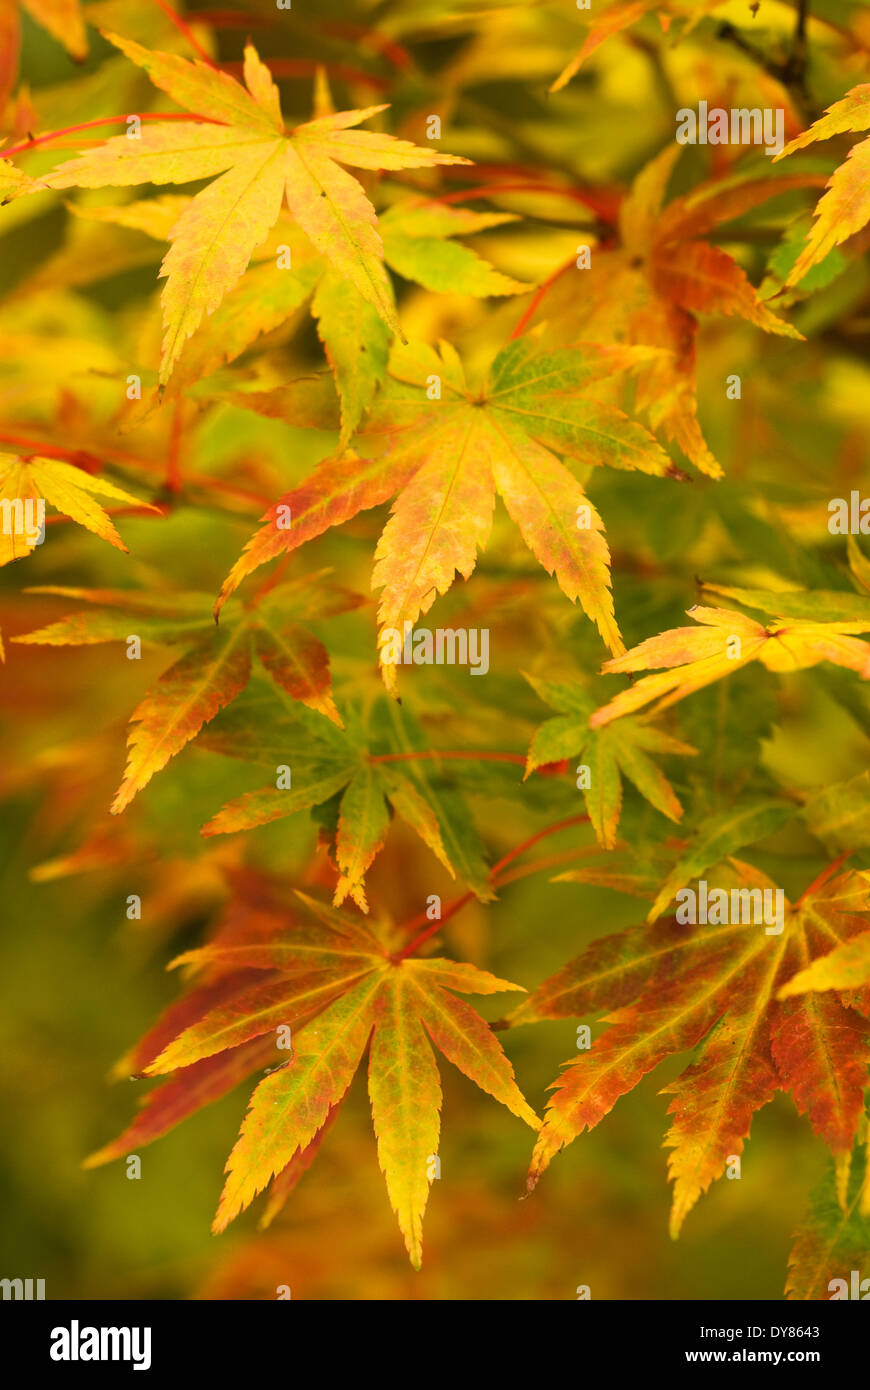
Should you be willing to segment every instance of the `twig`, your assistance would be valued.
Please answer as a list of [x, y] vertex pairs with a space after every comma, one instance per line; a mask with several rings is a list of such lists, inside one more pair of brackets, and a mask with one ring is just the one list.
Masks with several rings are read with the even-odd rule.
[[[575, 825], [589, 822], [589, 815], [581, 814], [550, 825], [537, 832], [510, 851], [492, 867], [488, 876], [493, 886], [497, 886], [500, 874], [519, 856], [542, 839]], [[397, 962], [417, 951], [422, 944], [441, 929], [445, 921], [454, 915], [475, 896], [470, 890], [449, 904], [440, 918], [417, 936], [400, 951], [394, 954], [392, 959]], [[422, 914], [404, 925], [410, 930], [417, 926], [422, 920], [426, 920], [426, 914]], [[529, 872], [537, 871], [545, 861], [538, 861], [533, 870], [530, 866]], [[511, 876], [518, 877], [518, 873]]]

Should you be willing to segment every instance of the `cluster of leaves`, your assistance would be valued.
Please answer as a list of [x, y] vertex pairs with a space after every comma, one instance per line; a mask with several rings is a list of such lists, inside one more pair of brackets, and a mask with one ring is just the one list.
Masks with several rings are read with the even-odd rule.
[[[549, 5], [497, 11], [390, 3], [366, 38], [363, 68], [321, 54], [329, 30], [282, 19], [310, 58], [226, 57], [217, 27], [161, 9], [127, 22], [114, 0], [86, 8], [27, 0], [26, 9], [79, 60], [97, 46], [84, 78], [30, 92], [16, 77], [18, 11], [0, 8], [10, 58], [0, 68], [0, 231], [13, 245], [48, 216], [64, 226], [49, 254], [3, 288], [9, 345], [0, 360], [0, 498], [9, 511], [45, 501], [66, 518], [127, 553], [109, 510], [126, 515], [132, 569], [93, 556], [89, 538], [53, 545], [4, 525], [0, 563], [23, 562], [44, 581], [25, 590], [47, 612], [31, 631], [16, 604], [14, 649], [132, 643], [156, 666], [131, 713], [127, 767], [111, 805], [72, 804], [78, 837], [34, 870], [38, 879], [122, 866], [173, 842], [195, 751], [209, 762], [203, 840], [182, 852], [166, 920], [208, 897], [207, 944], [177, 956], [187, 987], [118, 1070], [161, 1080], [126, 1133], [88, 1160], [95, 1165], [137, 1149], [264, 1068], [230, 1158], [214, 1229], [222, 1230], [267, 1187], [266, 1225], [314, 1160], [367, 1049], [371, 1111], [389, 1198], [415, 1267], [440, 1130], [441, 1086], [433, 1047], [538, 1134], [527, 1182], [531, 1192], [554, 1157], [667, 1058], [692, 1053], [668, 1093], [672, 1234], [746, 1141], [754, 1113], [784, 1090], [831, 1152], [832, 1175], [795, 1242], [787, 1293], [824, 1298], [827, 1273], [861, 1247], [870, 1210], [865, 1144], [870, 1022], [870, 774], [853, 772], [870, 739], [870, 563], [854, 538], [835, 551], [827, 526], [826, 493], [860, 484], [855, 442], [865, 433], [868, 174], [870, 86], [858, 81], [867, 20], [814, 19], [810, 65], [805, 10], [771, 42], [789, 58], [759, 61], [781, 17], [764, 16], [751, 36], [717, 28], [718, 0], [614, 3], [568, 20]], [[567, 1064], [539, 1121], [489, 1023], [457, 996], [521, 989], [474, 964], [431, 955], [432, 940], [469, 901], [491, 904], [516, 875], [579, 859], [558, 878], [577, 886], [569, 940], [582, 951], [496, 1025], [509, 1041], [518, 1025], [570, 1017], [596, 1026], [594, 1045]], [[778, 159], [824, 141], [825, 158], [793, 160], [784, 173], [735, 148], [708, 166], [672, 142], [673, 97], [732, 91], [788, 109], [791, 136]], [[643, 63], [666, 114], [653, 142], [629, 147], [604, 168], [558, 151], [593, 67], [612, 80], [625, 60]], [[505, 626], [500, 669], [480, 684], [456, 670], [400, 673], [386, 645], [432, 610], [453, 626]], [[740, 923], [683, 924], [673, 914], [674, 895], [700, 876], [731, 895], [789, 890], [781, 934]], [[588, 893], [601, 889], [647, 902], [646, 922], [588, 938]], [[531, 116], [506, 135], [486, 86], [487, 62], [514, 85], [538, 74]], [[121, 708], [112, 706], [106, 734], [66, 749], [70, 766], [116, 765]], [[802, 756], [833, 710], [835, 774]], [[485, 806], [506, 805], [519, 842], [502, 854]], [[549, 834], [566, 847], [539, 866], [513, 862]], [[445, 909], [428, 884], [445, 873], [462, 889]], [[287, 836], [307, 823], [300, 864], [287, 871]], [[403, 879], [398, 911], [388, 900], [384, 863]], [[298, 90], [275, 82], [313, 78], [314, 115]], [[40, 782], [53, 764], [35, 758], [18, 780]], [[372, 87], [391, 88], [392, 103], [362, 104]], [[269, 769], [266, 786], [247, 783], [248, 766]], [[725, 398], [731, 373], [753, 391]], [[157, 88], [177, 110], [149, 110]], [[69, 124], [73, 99], [94, 118]], [[119, 276], [138, 288], [117, 305]], [[58, 617], [57, 600], [88, 605]]]

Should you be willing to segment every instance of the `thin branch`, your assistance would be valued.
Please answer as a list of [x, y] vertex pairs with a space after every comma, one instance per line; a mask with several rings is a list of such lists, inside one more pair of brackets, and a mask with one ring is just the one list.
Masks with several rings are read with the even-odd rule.
[[509, 852], [500, 860], [496, 864], [491, 871], [491, 878], [496, 879], [503, 870], [528, 849], [543, 839], [570, 827], [583, 823], [589, 823], [590, 818], [588, 814], [579, 814], [572, 817], [566, 818], [542, 829], [535, 833]]
[[[130, 119], [128, 114], [95, 119], [30, 138], [16, 146], [3, 150], [0, 157], [7, 159], [41, 145], [81, 131], [106, 125], [125, 123]], [[138, 120], [158, 120], [162, 121], [181, 120], [217, 124], [224, 124], [207, 117], [184, 112], [178, 113], [162, 112], [158, 113], [142, 113], [138, 115]]]
[[801, 97], [806, 97], [806, 74], [808, 59], [808, 52], [806, 31], [809, 14], [809, 0], [797, 0], [797, 10], [796, 25], [792, 40], [791, 51], [785, 59], [779, 60], [769, 57], [749, 42], [735, 26], [727, 20], [718, 28], [717, 37], [731, 43], [755, 62], [760, 68], [785, 86], [793, 88]]
[[213, 69], [217, 71], [217, 65], [193, 33], [189, 25], [173, 8], [166, 0], [156, 0], [157, 4], [178, 30], [185, 37], [200, 59]]
[[524, 335], [545, 296], [556, 282], [565, 274], [575, 266], [575, 259], [573, 255], [569, 260], [559, 267], [538, 287], [522, 314], [510, 336], [509, 341], [513, 341]]
[[480, 752], [473, 750], [435, 750], [416, 750], [405, 752], [369, 755], [369, 761], [373, 763], [404, 761], [450, 759], [454, 760], [493, 761], [508, 762], [522, 766], [526, 765], [526, 758], [523, 754], [504, 752]]
[[[411, 954], [431, 936], [441, 929], [444, 923], [476, 896], [472, 891], [468, 891], [447, 905], [439, 919], [431, 926], [417, 936], [405, 947], [400, 951], [394, 954], [392, 958], [394, 962], [398, 962]], [[405, 924], [409, 927], [419, 925], [421, 921], [429, 921], [428, 914], [424, 913]]]
[[175, 494], [180, 493], [182, 486], [180, 459], [183, 428], [183, 404], [179, 399], [175, 405], [171, 422], [165, 486], [168, 491]]
[[[553, 824], [538, 831], [506, 854], [490, 871], [488, 877], [493, 887], [498, 886], [499, 877], [514, 860], [542, 839], [578, 824], [589, 822], [589, 815], [581, 814]], [[441, 917], [423, 931], [391, 958], [396, 962], [405, 959], [416, 951], [427, 940], [442, 929], [443, 924], [475, 896], [470, 890], [448, 904]], [[403, 925], [410, 931], [428, 918], [424, 912]], [[549, 861], [539, 861], [535, 868], [530, 867], [529, 872], [536, 871]], [[511, 878], [519, 877], [519, 873], [514, 873]]]
[[[64, 460], [89, 473], [99, 472], [105, 465], [105, 460], [165, 477], [165, 465], [147, 460], [126, 452], [110, 448], [103, 448], [99, 454], [55, 445], [49, 442], [0, 430], [0, 442], [8, 445], [24, 455], [36, 455]], [[251, 504], [261, 510], [270, 505], [273, 499], [266, 495], [240, 488], [221, 479], [187, 471], [186, 476], [187, 485], [223, 494]]]
[[807, 25], [809, 14], [809, 0], [798, 0], [797, 17], [791, 52], [783, 68], [783, 80], [786, 84], [795, 86], [802, 96], [806, 97], [806, 75], [808, 60]]
[[800, 904], [815, 893], [828, 881], [833, 877], [844, 862], [849, 859], [854, 851], [844, 851], [825, 868], [801, 894], [797, 901], [796, 905]]
[[[580, 858], [598, 856], [602, 853], [600, 847], [596, 841], [593, 845], [579, 846], [537, 859], [528, 864], [518, 866], [499, 875], [499, 887], [503, 887], [536, 873], [545, 872], [555, 868], [559, 868]], [[625, 842], [617, 840], [613, 845], [613, 849], [623, 850], [627, 848]]]

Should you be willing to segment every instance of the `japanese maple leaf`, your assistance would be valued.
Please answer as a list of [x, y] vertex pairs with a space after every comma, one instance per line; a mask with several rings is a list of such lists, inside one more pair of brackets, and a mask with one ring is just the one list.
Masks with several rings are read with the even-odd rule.
[[[866, 1258], [870, 1243], [870, 1164], [866, 1144], [861, 1158], [855, 1163], [845, 1201], [838, 1200], [835, 1172], [828, 1172], [813, 1192], [807, 1214], [794, 1233], [794, 1243], [789, 1257], [786, 1297], [791, 1300], [822, 1300], [858, 1298], [865, 1300], [870, 1296], [870, 1278], [867, 1274]], [[853, 1288], [853, 1271], [857, 1271], [857, 1289]]]
[[317, 584], [320, 574], [302, 581], [275, 589], [257, 607], [241, 611], [236, 618], [216, 630], [207, 596], [196, 594], [153, 595], [130, 590], [93, 590], [48, 586], [31, 591], [85, 600], [97, 606], [94, 612], [83, 611], [14, 639], [18, 643], [55, 646], [86, 645], [139, 638], [141, 643], [180, 645], [183, 649], [132, 714], [127, 771], [110, 809], [117, 814], [124, 810], [142, 788], [226, 706], [246, 688], [252, 673], [252, 653], [283, 691], [340, 725], [341, 721], [332, 698], [327, 649], [298, 620], [323, 618], [358, 605], [362, 597]]
[[32, 552], [42, 539], [36, 539], [38, 503], [46, 503], [122, 551], [127, 549], [107, 513], [95, 498], [104, 497], [135, 507], [155, 511], [159, 509], [125, 491], [101, 475], [93, 475], [73, 465], [54, 459], [31, 456], [24, 457], [0, 453], [0, 565], [5, 565]]
[[[859, 231], [870, 221], [870, 138], [853, 145], [844, 163], [837, 168], [827, 184], [827, 190], [816, 207], [815, 222], [808, 235], [803, 250], [788, 275], [786, 286], [794, 286], [834, 248]], [[776, 155], [774, 162], [812, 143], [846, 133], [870, 130], [870, 83], [854, 87], [842, 100], [832, 104], [823, 116]]]
[[697, 418], [696, 344], [700, 314], [739, 317], [770, 333], [799, 339], [802, 335], [765, 305], [739, 265], [726, 251], [703, 238], [721, 223], [731, 221], [773, 196], [820, 180], [814, 175], [801, 175], [787, 181], [778, 178], [714, 180], [666, 203], [667, 184], [683, 147], [672, 143], [641, 170], [618, 211], [619, 245], [594, 248], [589, 268], [577, 275], [573, 260], [542, 302], [541, 311], [565, 326], [563, 330], [597, 340], [656, 345], [663, 350], [639, 372], [636, 404], [669, 445], [676, 445], [702, 473], [719, 478], [723, 470], [706, 443]]
[[201, 62], [147, 50], [132, 41], [108, 33], [107, 38], [150, 74], [151, 80], [181, 106], [205, 119], [148, 124], [135, 140], [123, 135], [64, 165], [40, 182], [51, 188], [180, 183], [221, 175], [197, 195], [172, 228], [172, 244], [159, 272], [168, 280], [163, 295], [165, 333], [160, 380], [166, 382], [186, 340], [243, 274], [256, 247], [264, 241], [277, 220], [285, 197], [293, 218], [311, 241], [377, 310], [392, 330], [399, 332], [373, 209], [361, 186], [341, 165], [370, 169], [401, 169], [470, 162], [385, 135], [351, 129], [386, 108], [382, 105], [325, 116], [286, 130], [276, 85], [251, 44], [245, 46], [244, 71], [246, 88], [224, 73]]
[[[403, 958], [358, 920], [303, 897], [314, 922], [278, 934], [257, 930], [187, 953], [174, 962], [207, 970], [207, 980], [151, 1037], [145, 1056], [139, 1051], [135, 1061], [148, 1076], [177, 1072], [180, 1083], [219, 1057], [234, 1054], [262, 1039], [277, 1063], [256, 1088], [231, 1157], [213, 1229], [221, 1232], [259, 1193], [308, 1152], [342, 1101], [368, 1047], [370, 1097], [380, 1165], [411, 1261], [418, 1268], [421, 1262], [422, 1224], [440, 1132], [441, 1085], [432, 1045], [485, 1091], [536, 1130], [540, 1123], [517, 1087], [512, 1067], [487, 1023], [455, 994], [487, 994], [520, 988], [473, 966], [444, 959]], [[99, 1163], [123, 1153], [131, 1137], [130, 1132], [91, 1159]], [[290, 1028], [293, 1050], [289, 1060], [276, 1044]]]
[[[593, 1127], [664, 1058], [691, 1048], [700, 1048], [690, 1066], [663, 1092], [674, 1097], [668, 1110], [673, 1122], [665, 1142], [675, 1192], [670, 1230], [675, 1237], [696, 1200], [725, 1169], [729, 1156], [740, 1154], [755, 1112], [785, 1088], [835, 1155], [840, 1200], [844, 1201], [853, 1144], [861, 1123], [870, 1056], [870, 988], [848, 994], [804, 994], [784, 998], [786, 984], [810, 963], [867, 930], [870, 890], [865, 874], [845, 873], [813, 885], [793, 906], [785, 901], [782, 934], [769, 934], [761, 924], [681, 925], [675, 919], [601, 938], [542, 986], [511, 1017], [514, 1024], [545, 1018], [605, 1016], [606, 1028], [587, 1050], [569, 1063], [556, 1083], [532, 1161], [528, 1186], [533, 1187], [556, 1153], [584, 1131]], [[749, 865], [731, 859], [730, 866], [707, 875], [708, 889], [776, 891], [770, 879]]]
[[548, 720], [535, 733], [527, 756], [526, 777], [539, 766], [577, 757], [589, 768], [589, 787], [582, 787], [585, 804], [599, 843], [606, 848], [614, 847], [622, 805], [622, 778], [627, 777], [646, 800], [672, 821], [680, 821], [683, 809], [671, 785], [649, 754], [695, 754], [698, 750], [637, 720], [623, 720], [615, 729], [590, 730], [589, 720], [596, 703], [579, 682], [557, 682], [528, 677], [529, 682], [544, 701], [560, 712], [558, 717]]
[[[292, 784], [277, 786], [275, 780], [228, 803], [202, 828], [205, 837], [244, 831], [330, 803], [335, 811], [333, 852], [339, 875], [333, 900], [337, 906], [349, 895], [363, 912], [368, 911], [364, 876], [384, 844], [393, 815], [410, 826], [454, 878], [458, 871], [481, 900], [491, 900], [494, 896], [473, 827], [454, 791], [439, 784], [437, 761], [424, 765], [413, 758], [414, 748], [423, 742], [406, 714], [394, 723], [383, 696], [363, 721], [349, 710], [346, 730], [333, 727], [298, 710], [276, 721], [273, 711], [254, 704], [252, 721], [242, 703], [216, 723], [203, 743], [209, 749], [233, 756], [258, 757], [274, 769], [278, 747], [291, 765]], [[263, 727], [270, 729], [270, 738], [264, 742]]]
[[[659, 674], [645, 676], [590, 715], [590, 728], [599, 728], [656, 700], [656, 713], [756, 659], [769, 670], [782, 673], [805, 669], [825, 660], [856, 672], [863, 679], [870, 679], [870, 644], [851, 634], [870, 631], [870, 615], [838, 621], [818, 621], [782, 616], [766, 626], [734, 610], [694, 606], [686, 612], [699, 626], [673, 629], [645, 640], [627, 652], [604, 663], [603, 672], [631, 672], [665, 667]], [[773, 605], [787, 609], [790, 595], [769, 594]]]
[[[623, 651], [610, 590], [609, 554], [600, 518], [570, 466], [600, 464], [662, 476], [676, 472], [654, 437], [615, 408], [584, 394], [583, 389], [647, 359], [650, 350], [584, 345], [542, 353], [534, 335], [513, 342], [495, 358], [482, 391], [470, 390], [462, 365], [453, 347], [442, 342], [440, 354], [424, 344], [393, 348], [388, 381], [354, 443], [355, 450], [326, 460], [311, 477], [275, 504], [223, 585], [218, 608], [244, 578], [262, 564], [399, 493], [376, 549], [372, 586], [383, 590], [378, 611], [384, 681], [394, 692], [397, 676], [388, 645], [450, 588], [457, 572], [467, 579], [488, 539], [497, 491], [533, 553], [572, 601], [578, 600], [611, 651]], [[292, 527], [280, 529], [281, 506], [291, 508]]]

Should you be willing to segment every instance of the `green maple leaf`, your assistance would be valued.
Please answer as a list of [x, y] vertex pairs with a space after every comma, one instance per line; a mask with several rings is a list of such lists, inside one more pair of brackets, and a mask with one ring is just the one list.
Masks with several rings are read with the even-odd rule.
[[684, 812], [672, 786], [648, 754], [670, 754], [693, 755], [698, 750], [637, 720], [624, 720], [600, 730], [589, 729], [589, 719], [597, 705], [579, 682], [554, 682], [527, 676], [529, 682], [543, 700], [559, 712], [559, 716], [542, 724], [534, 735], [527, 758], [526, 776], [542, 765], [580, 757], [589, 772], [589, 786], [580, 788], [599, 843], [606, 848], [614, 847], [622, 805], [622, 778], [627, 777], [647, 801], [672, 821], [680, 821]]
[[867, 1276], [866, 1257], [870, 1244], [870, 1166], [866, 1144], [857, 1161], [853, 1162], [849, 1186], [844, 1199], [838, 1189], [836, 1168], [832, 1164], [812, 1193], [807, 1213], [794, 1232], [794, 1243], [789, 1256], [786, 1297], [791, 1300], [825, 1300], [856, 1297], [852, 1284], [852, 1270], [858, 1270], [858, 1298], [870, 1298], [870, 1283]]
[[[366, 872], [385, 842], [393, 813], [410, 826], [454, 878], [458, 871], [482, 901], [494, 897], [476, 836], [461, 799], [443, 783], [435, 762], [416, 761], [412, 753], [423, 744], [408, 715], [394, 721], [381, 700], [364, 720], [349, 712], [346, 729], [339, 729], [294, 710], [275, 727], [275, 718], [265, 718], [257, 704], [249, 714], [242, 705], [217, 722], [203, 743], [209, 749], [269, 763], [279, 751], [291, 768], [290, 786], [270, 784], [229, 802], [202, 829], [206, 836], [250, 830], [279, 819], [335, 802], [334, 853], [340, 876], [335, 892], [336, 905], [350, 896], [364, 912], [368, 910], [364, 881]], [[270, 726], [275, 743], [262, 747], [263, 724]]]

